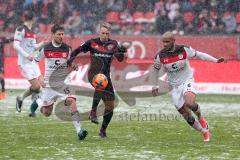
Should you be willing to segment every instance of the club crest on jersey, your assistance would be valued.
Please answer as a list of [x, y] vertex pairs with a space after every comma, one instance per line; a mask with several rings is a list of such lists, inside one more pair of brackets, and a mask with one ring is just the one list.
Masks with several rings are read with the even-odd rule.
[[179, 54], [178, 57], [179, 59], [183, 59], [183, 54]]
[[63, 52], [62, 55], [63, 58], [66, 58], [67, 57], [67, 53], [65, 52]]
[[114, 44], [110, 44], [106, 46], [106, 47], [108, 51], [114, 50], [113, 49], [115, 45]]

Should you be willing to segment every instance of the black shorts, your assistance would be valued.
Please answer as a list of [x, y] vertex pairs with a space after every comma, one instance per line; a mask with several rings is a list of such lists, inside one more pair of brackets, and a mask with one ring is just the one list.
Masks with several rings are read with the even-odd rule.
[[[102, 99], [104, 101], [114, 101], [115, 99], [114, 89], [111, 81], [110, 77], [108, 77], [108, 83], [105, 89], [101, 90], [99, 90], [95, 89], [94, 96], [94, 98], [98, 99]], [[89, 81], [92, 85], [91, 80], [91, 79], [89, 79]]]

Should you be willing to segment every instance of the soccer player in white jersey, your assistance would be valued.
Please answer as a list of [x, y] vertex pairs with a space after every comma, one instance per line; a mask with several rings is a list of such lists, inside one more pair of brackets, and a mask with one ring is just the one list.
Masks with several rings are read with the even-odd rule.
[[24, 24], [16, 28], [15, 34], [14, 37], [14, 48], [17, 52], [18, 56], [18, 65], [20, 69], [22, 76], [28, 80], [31, 85], [28, 89], [24, 91], [21, 95], [17, 96], [16, 101], [16, 111], [21, 112], [22, 103], [24, 99], [32, 94], [38, 94], [40, 91], [41, 86], [41, 82], [43, 81], [38, 64], [38, 63], [34, 61], [34, 52], [37, 50], [41, 49], [47, 41], [47, 39], [46, 39], [38, 44], [36, 42], [36, 36], [34, 32], [33, 33], [32, 28], [34, 21], [34, 14], [30, 11], [25, 11], [23, 15], [24, 20]]
[[[202, 133], [204, 137], [204, 141], [210, 141], [210, 134], [207, 122], [206, 121], [201, 114], [199, 105], [195, 101], [196, 93], [193, 87], [194, 80], [193, 73], [190, 67], [188, 59], [195, 58], [217, 63], [225, 62], [224, 58], [217, 59], [205, 53], [197, 51], [193, 48], [182, 45], [175, 44], [175, 37], [171, 32], [167, 32], [162, 35], [162, 40], [164, 48], [159, 52], [157, 54], [155, 58], [154, 67], [154, 76], [156, 86], [153, 87], [152, 94], [155, 96], [159, 95], [159, 89], [157, 84], [159, 71], [162, 67], [166, 71], [168, 79], [169, 86], [171, 87], [171, 94], [173, 102], [176, 108], [188, 123], [191, 126]], [[195, 119], [193, 113], [196, 115], [197, 119]]]
[[[87, 131], [81, 128], [80, 117], [76, 104], [76, 98], [72, 95], [68, 88], [62, 88], [63, 84], [56, 83], [54, 87], [50, 83], [50, 79], [59, 79], [63, 73], [67, 73], [68, 68], [67, 61], [70, 58], [71, 48], [70, 46], [63, 42], [64, 28], [60, 25], [56, 24], [51, 28], [52, 36], [52, 41], [44, 46], [44, 48], [40, 51], [39, 55], [34, 59], [39, 62], [43, 58], [45, 58], [45, 67], [44, 86], [41, 93], [39, 98], [32, 103], [31, 108], [31, 112], [29, 116], [33, 117], [35, 116], [35, 112], [38, 107], [41, 107], [40, 111], [47, 117], [51, 115], [53, 108], [54, 102], [58, 99], [64, 100], [64, 104], [71, 112], [71, 117], [73, 121], [73, 124], [77, 132], [79, 140], [83, 140], [87, 135]], [[52, 88], [57, 87], [63, 89], [63, 93], [60, 93]], [[55, 75], [54, 72], [56, 70], [59, 75]]]

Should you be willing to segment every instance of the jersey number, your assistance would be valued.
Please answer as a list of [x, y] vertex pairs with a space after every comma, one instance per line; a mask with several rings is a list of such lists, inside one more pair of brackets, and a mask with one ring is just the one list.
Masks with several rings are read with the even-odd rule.
[[68, 87], [67, 86], [64, 90], [65, 95], [66, 94], [70, 94], [70, 91]]

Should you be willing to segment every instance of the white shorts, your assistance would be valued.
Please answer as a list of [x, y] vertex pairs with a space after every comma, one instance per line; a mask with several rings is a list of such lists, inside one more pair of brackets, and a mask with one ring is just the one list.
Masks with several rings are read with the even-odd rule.
[[41, 75], [40, 69], [38, 63], [34, 61], [30, 62], [32, 63], [28, 63], [23, 65], [18, 66], [20, 67], [20, 71], [23, 77], [27, 79], [27, 80], [31, 80], [37, 78]]
[[72, 98], [76, 99], [75, 96], [71, 95], [72, 94], [67, 95], [62, 93], [60, 93], [50, 88], [43, 88], [41, 94], [40, 93], [40, 98], [37, 99], [37, 104], [42, 107], [43, 106], [49, 106], [53, 104], [59, 99], [62, 100], [66, 100], [66, 98]]
[[181, 108], [185, 102], [184, 96], [186, 92], [194, 92], [192, 93], [196, 94], [196, 92], [194, 88], [193, 89], [194, 80], [192, 79], [189, 80], [180, 85], [176, 87], [173, 87], [171, 93], [172, 99], [175, 106], [178, 111]]

